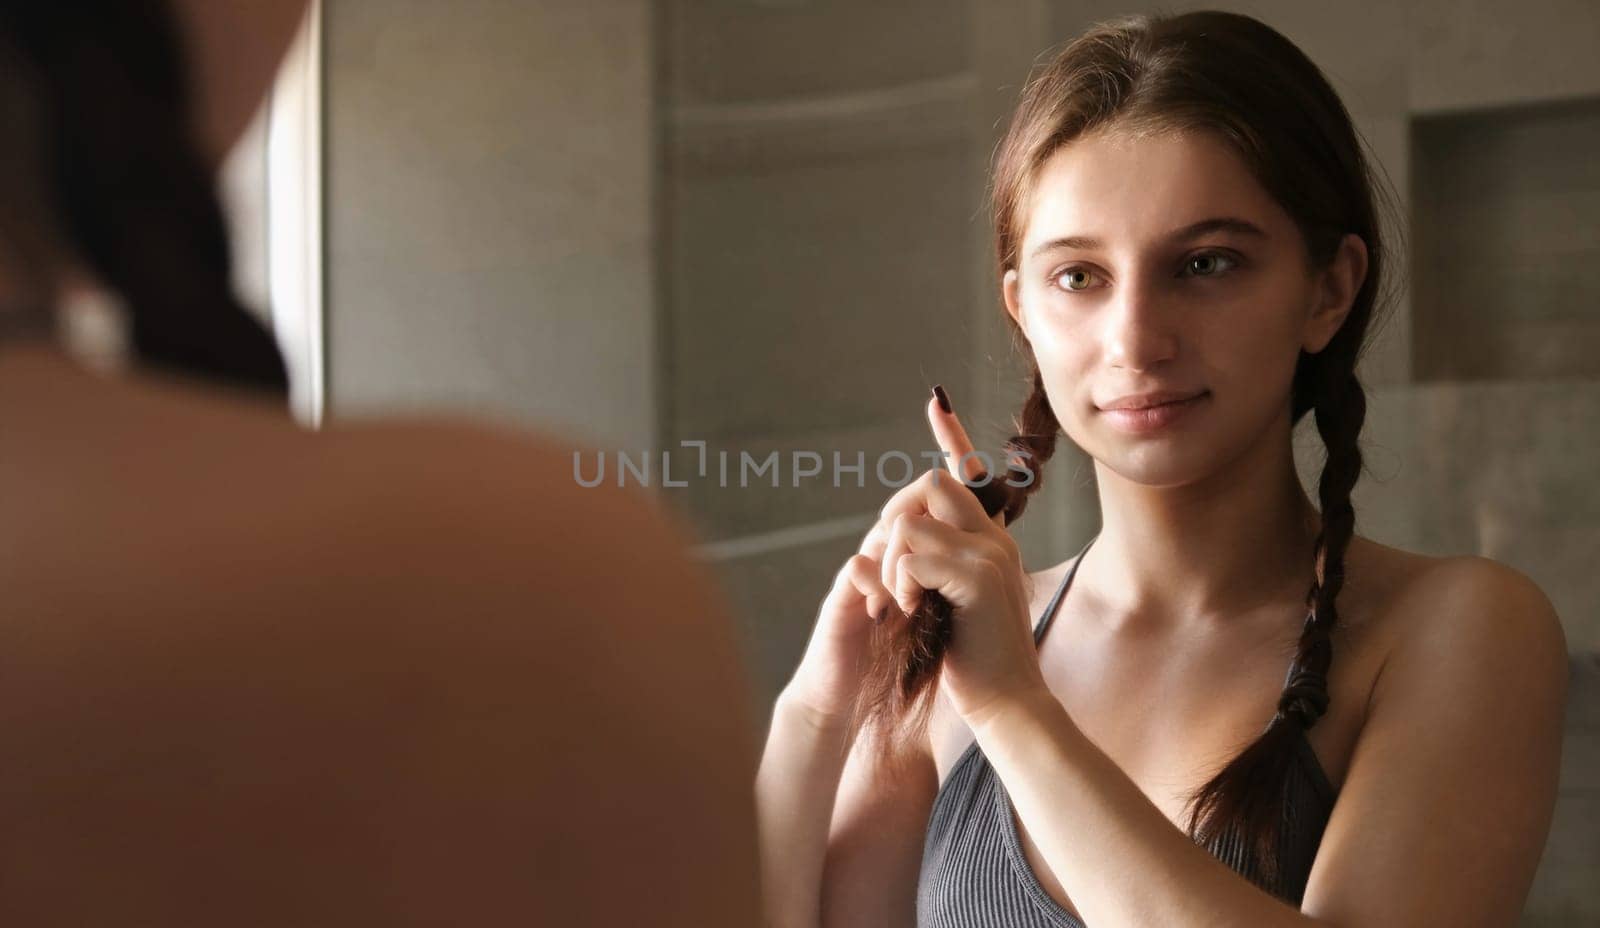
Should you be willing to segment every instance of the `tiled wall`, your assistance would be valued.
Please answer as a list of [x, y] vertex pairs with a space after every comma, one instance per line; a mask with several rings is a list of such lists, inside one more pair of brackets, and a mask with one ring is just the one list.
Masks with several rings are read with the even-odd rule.
[[1414, 124], [1411, 172], [1414, 190], [1413, 227], [1414, 374], [1417, 380], [1511, 380], [1592, 379], [1600, 377], [1600, 284], [1594, 272], [1600, 260], [1600, 102], [1600, 96], [1573, 101], [1518, 105], [1421, 117]]
[[645, 0], [607, 0], [603, 3], [397, 0], [339, 0], [325, 6], [326, 277], [330, 415], [341, 417], [408, 410], [457, 410], [539, 424], [605, 447], [644, 448], [657, 441], [657, 355], [653, 5]]
[[1523, 928], [1567, 928], [1600, 925], [1600, 894], [1596, 891], [1595, 875], [1600, 872], [1600, 777], [1600, 654], [1589, 652], [1572, 655], [1560, 788], [1550, 835], [1521, 922]]

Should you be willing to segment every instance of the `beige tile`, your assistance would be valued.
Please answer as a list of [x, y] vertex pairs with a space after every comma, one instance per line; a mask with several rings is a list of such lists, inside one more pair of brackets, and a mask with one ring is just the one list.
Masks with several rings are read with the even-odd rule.
[[[1562, 792], [1575, 794], [1600, 795], [1600, 729], [1588, 731], [1574, 731], [1569, 728], [1564, 740], [1561, 770]], [[1595, 863], [1600, 867], [1600, 858]]]
[[802, 432], [894, 421], [916, 412], [921, 392], [936, 381], [960, 382], [968, 365], [969, 248], [977, 247], [969, 188], [971, 163], [963, 147], [842, 162], [806, 165], [780, 172], [680, 179], [672, 194], [671, 297], [667, 326], [671, 409], [668, 434], [695, 439]]
[[1600, 321], [1593, 312], [1600, 293], [1591, 270], [1600, 254], [1600, 169], [1590, 155], [1600, 141], [1600, 106], [1593, 101], [1421, 119], [1413, 135], [1414, 218], [1413, 237], [1413, 358], [1418, 378], [1429, 380], [1494, 378], [1526, 380], [1600, 375]]
[[876, 0], [870, 4], [849, 0], [810, 0], [803, 2], [730, 3], [725, 0], [673, 0], [663, 6], [664, 28], [672, 61], [670, 93], [676, 101], [739, 101], [854, 92], [935, 78], [964, 68], [968, 55], [968, 5], [960, 0]]
[[743, 643], [752, 687], [751, 703], [764, 731], [772, 701], [795, 671], [816, 621], [817, 613], [835, 575], [857, 546], [856, 540], [846, 538], [712, 565], [729, 596]]
[[[1568, 733], [1591, 734], [1600, 734], [1600, 649], [1576, 650], [1570, 659], [1568, 706], [1565, 722]], [[1581, 787], [1586, 784], [1578, 783], [1573, 786]]]
[[560, 428], [611, 442], [655, 441], [657, 355], [652, 200], [656, 124], [649, 86], [653, 71], [650, 9], [642, 0], [588, 4], [475, 0], [444, 4], [416, 0], [351, 0], [325, 6], [326, 280], [330, 410], [334, 418], [424, 408], [463, 411]]
[[1600, 870], [1600, 831], [1593, 824], [1600, 820], [1600, 794], [1564, 794], [1558, 798], [1552, 829], [1525, 907], [1521, 924], [1525, 926], [1580, 926], [1600, 924], [1600, 885], [1593, 879]]
[[[1594, 36], [1600, 25], [1600, 7], [1588, 0], [1531, 0], [1509, 9], [1501, 0], [1412, 0], [1408, 3], [1407, 34], [1410, 40], [1409, 95], [1412, 106], [1421, 111], [1440, 110], [1588, 96], [1600, 94], [1600, 61], [1593, 53]], [[1515, 16], [1515, 28], [1508, 28], [1508, 15]]]

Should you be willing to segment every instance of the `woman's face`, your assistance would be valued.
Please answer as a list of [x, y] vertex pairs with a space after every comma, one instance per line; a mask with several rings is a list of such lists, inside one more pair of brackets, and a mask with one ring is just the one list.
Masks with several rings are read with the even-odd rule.
[[[1059, 150], [1041, 168], [1025, 211], [1018, 267], [1004, 276], [1005, 303], [1031, 343], [1052, 408], [1068, 435], [1093, 458], [1129, 480], [1156, 487], [1189, 484], [1219, 470], [1264, 440], [1287, 440], [1291, 380], [1300, 351], [1321, 351], [1343, 320], [1361, 278], [1312, 270], [1299, 230], [1226, 145], [1204, 133], [1171, 133], [1137, 138], [1114, 131], [1085, 135]], [[1365, 258], [1357, 237], [1348, 236], [1336, 268], [1346, 263], [1352, 246]]]

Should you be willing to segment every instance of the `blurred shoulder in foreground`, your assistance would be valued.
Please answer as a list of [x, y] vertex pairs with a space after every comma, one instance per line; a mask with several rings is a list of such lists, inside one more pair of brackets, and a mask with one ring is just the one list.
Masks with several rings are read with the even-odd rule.
[[444, 423], [389, 423], [299, 432], [278, 409], [156, 378], [100, 379], [46, 348], [15, 346], [0, 351], [0, 568], [5, 646], [0, 652], [0, 792], [8, 820], [0, 845], [0, 921], [23, 924], [487, 923], [753, 925], [759, 912], [752, 793], [755, 760], [745, 683], [728, 610], [672, 519], [642, 494], [575, 483], [571, 446], [543, 437]]

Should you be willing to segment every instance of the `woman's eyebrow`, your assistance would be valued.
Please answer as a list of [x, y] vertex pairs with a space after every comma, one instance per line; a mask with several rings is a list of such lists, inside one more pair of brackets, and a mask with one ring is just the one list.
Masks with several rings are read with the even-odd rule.
[[[1237, 234], [1262, 239], [1269, 237], [1265, 231], [1253, 223], [1237, 217], [1216, 217], [1203, 220], [1178, 229], [1164, 236], [1164, 240], [1170, 243], [1190, 241], [1208, 234], [1220, 232]], [[1047, 252], [1059, 249], [1097, 250], [1103, 248], [1103, 241], [1091, 236], [1075, 235], [1050, 240], [1039, 245], [1031, 254], [1035, 258]]]

